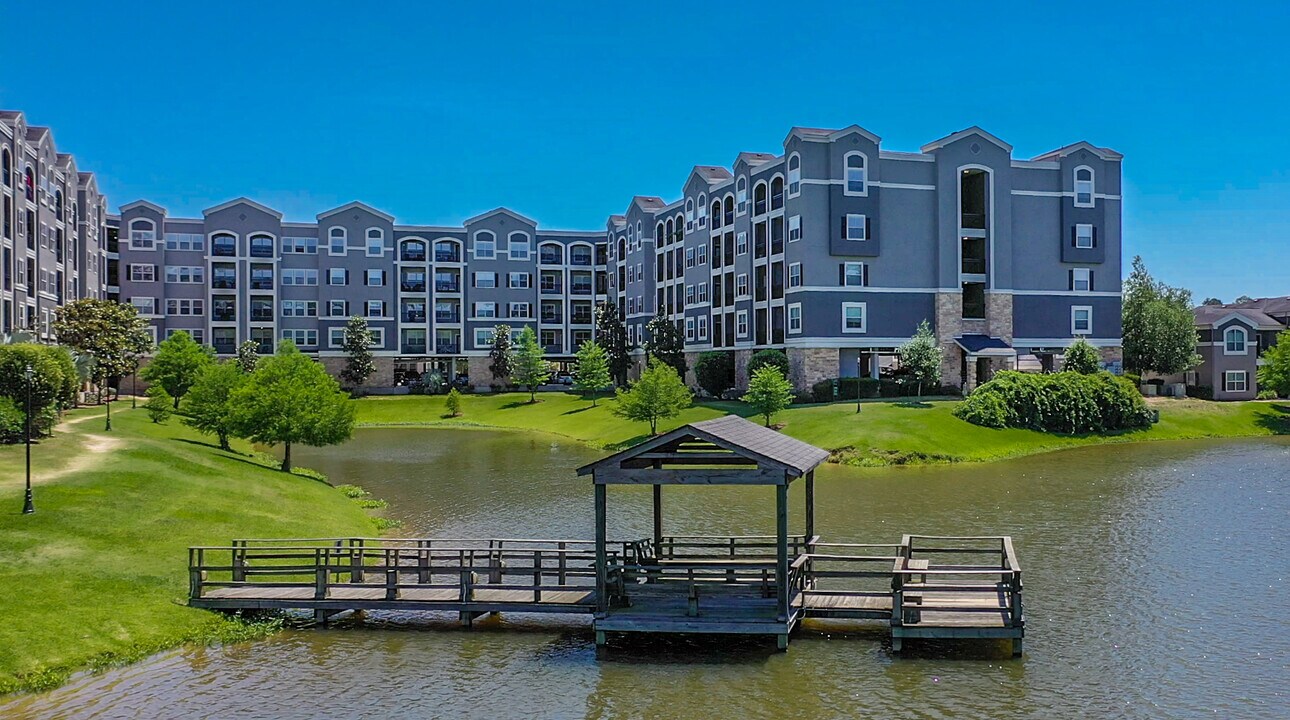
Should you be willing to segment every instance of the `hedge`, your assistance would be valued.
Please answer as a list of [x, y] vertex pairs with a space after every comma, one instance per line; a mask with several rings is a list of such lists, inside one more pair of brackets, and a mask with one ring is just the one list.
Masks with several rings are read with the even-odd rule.
[[959, 418], [978, 425], [997, 428], [1012, 427], [1067, 434], [1114, 431], [1150, 426], [1152, 416], [1138, 390], [1127, 381], [1106, 372], [1086, 375], [1072, 372], [1033, 374], [1004, 370], [974, 391], [954, 412]]
[[[845, 400], [906, 397], [918, 395], [917, 387], [912, 381], [886, 378], [878, 379], [867, 377], [848, 377], [818, 381], [811, 388], [811, 400], [818, 403]], [[957, 387], [924, 384], [921, 395], [957, 395], [959, 391]], [[837, 397], [833, 397], [833, 385], [837, 382]]]

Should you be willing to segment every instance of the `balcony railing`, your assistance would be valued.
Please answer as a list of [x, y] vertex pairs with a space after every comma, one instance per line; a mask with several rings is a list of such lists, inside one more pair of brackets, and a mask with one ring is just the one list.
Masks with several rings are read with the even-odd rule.
[[971, 229], [986, 229], [986, 215], [983, 213], [975, 213], [963, 212], [961, 215], [961, 227]]
[[212, 288], [217, 289], [236, 289], [236, 283], [235, 279], [229, 279], [217, 278], [212, 280]]
[[560, 294], [562, 291], [562, 285], [554, 283], [547, 283], [543, 282], [541, 286], [541, 294]]
[[589, 283], [576, 283], [571, 286], [570, 294], [575, 295], [591, 295], [593, 291], [592, 285]]
[[438, 341], [435, 346], [437, 354], [455, 354], [459, 352], [459, 343], [453, 342]]
[[272, 279], [255, 279], [253, 278], [250, 283], [250, 288], [253, 290], [274, 290], [274, 283]]
[[273, 250], [272, 246], [262, 246], [252, 245], [250, 248], [250, 257], [269, 258], [273, 257]]
[[213, 311], [211, 315], [212, 321], [225, 322], [231, 322], [236, 320], [236, 315], [235, 311]]
[[964, 257], [962, 261], [962, 268], [961, 272], [965, 274], [986, 274], [986, 262], [984, 258], [974, 258]]
[[406, 311], [402, 314], [404, 322], [425, 322], [427, 315], [425, 311]]
[[594, 323], [592, 314], [575, 314], [571, 316], [570, 322], [573, 324], [588, 325]]
[[405, 280], [401, 282], [400, 287], [402, 292], [415, 293], [421, 293], [426, 291], [427, 285], [425, 281], [411, 281]]
[[570, 264], [576, 266], [592, 266], [592, 256], [589, 254], [575, 254], [571, 256]]
[[558, 254], [542, 253], [539, 258], [539, 264], [548, 265], [558, 265], [562, 264], [562, 259]]
[[460, 313], [456, 312], [447, 312], [435, 311], [435, 321], [442, 323], [456, 323], [460, 322]]
[[561, 322], [561, 317], [559, 313], [551, 313], [543, 312], [540, 317], [541, 322], [550, 324], [553, 323], [557, 323]]
[[425, 354], [427, 345], [424, 341], [419, 342], [411, 341], [407, 341], [402, 344], [402, 352], [408, 354]]
[[401, 253], [400, 257], [403, 262], [421, 262], [426, 260], [426, 252], [423, 250], [409, 250], [405, 249]]
[[250, 314], [250, 318], [252, 322], [272, 322], [274, 318], [274, 315], [272, 311], [253, 311]]
[[436, 250], [434, 254], [434, 258], [435, 262], [460, 262], [460, 254], [454, 251], [450, 252], [447, 252]]
[[236, 255], [236, 248], [234, 244], [216, 243], [212, 245], [211, 253], [213, 256], [232, 257]]
[[236, 352], [236, 342], [228, 341], [215, 340], [213, 343], [213, 348], [217, 354], [232, 354]]
[[460, 283], [453, 281], [443, 281], [435, 280], [435, 292], [451, 292], [453, 293], [460, 292]]
[[543, 348], [544, 352], [551, 353], [562, 353], [562, 345], [559, 343], [552, 343], [550, 344], [543, 344]]

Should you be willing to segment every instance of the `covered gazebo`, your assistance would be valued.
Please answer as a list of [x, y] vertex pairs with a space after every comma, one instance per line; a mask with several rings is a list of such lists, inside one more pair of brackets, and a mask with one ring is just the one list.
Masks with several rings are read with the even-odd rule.
[[[829, 457], [826, 451], [733, 415], [690, 424], [578, 469], [579, 475], [592, 475], [595, 491], [597, 602], [595, 625], [597, 644], [606, 643], [606, 633], [648, 632], [773, 634], [784, 648], [801, 611], [792, 604], [793, 585], [802, 579], [794, 576], [791, 557], [809, 551], [814, 537], [814, 469]], [[775, 535], [747, 537], [713, 536], [663, 536], [662, 487], [668, 485], [759, 485], [775, 487]], [[610, 544], [607, 539], [607, 490], [609, 485], [650, 485], [653, 491], [653, 536], [647, 540]], [[789, 535], [788, 488], [797, 478], [805, 478], [805, 534]]]

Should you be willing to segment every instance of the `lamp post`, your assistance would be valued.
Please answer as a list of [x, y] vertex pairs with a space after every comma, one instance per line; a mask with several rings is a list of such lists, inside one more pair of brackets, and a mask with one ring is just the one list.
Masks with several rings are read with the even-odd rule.
[[35, 512], [31, 483], [31, 426], [33, 367], [28, 363], [25, 368], [26, 394], [25, 434], [26, 452], [26, 474], [25, 497], [23, 514], [30, 514]]
[[138, 362], [136, 358], [133, 363], [131, 379], [132, 383], [132, 399], [131, 408], [133, 409], [137, 408], [137, 384]]

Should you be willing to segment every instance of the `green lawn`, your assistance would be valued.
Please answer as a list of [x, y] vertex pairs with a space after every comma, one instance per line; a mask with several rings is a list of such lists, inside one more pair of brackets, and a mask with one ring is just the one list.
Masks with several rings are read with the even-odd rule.
[[[188, 545], [225, 544], [234, 537], [373, 535], [373, 521], [362, 508], [323, 482], [270, 469], [247, 455], [223, 453], [173, 418], [167, 425], [154, 425], [142, 410], [113, 412], [114, 432], [104, 434], [101, 417], [58, 426], [55, 437], [33, 447], [36, 514], [22, 516], [23, 446], [0, 446], [0, 629], [0, 692], [56, 686], [72, 671], [126, 662], [184, 642], [230, 641], [264, 631], [186, 606]], [[71, 413], [101, 416], [102, 408]]]
[[[1290, 403], [1221, 403], [1193, 400], [1157, 400], [1151, 405], [1161, 410], [1161, 422], [1149, 429], [1110, 435], [1062, 436], [1027, 430], [997, 430], [971, 425], [951, 415], [957, 401], [941, 400], [929, 402], [866, 401], [857, 415], [855, 402], [795, 406], [775, 417], [785, 433], [835, 452], [835, 459], [851, 464], [865, 465], [996, 460], [1081, 445], [1134, 441], [1290, 434]], [[463, 395], [463, 415], [458, 418], [447, 418], [442, 396], [368, 397], [359, 402], [358, 422], [363, 425], [470, 425], [537, 430], [565, 435], [609, 450], [638, 442], [648, 430], [644, 423], [632, 423], [611, 415], [612, 399], [601, 399], [598, 408], [570, 393], [543, 393], [538, 403], [529, 405], [527, 394]], [[660, 426], [660, 433], [686, 423], [730, 413], [748, 416], [752, 411], [740, 402], [701, 402]]]

